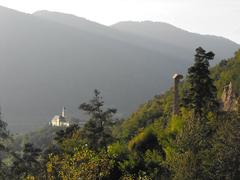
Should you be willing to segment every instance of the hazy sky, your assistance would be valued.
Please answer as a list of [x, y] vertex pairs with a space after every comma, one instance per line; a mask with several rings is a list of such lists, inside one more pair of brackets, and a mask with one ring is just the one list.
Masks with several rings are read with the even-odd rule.
[[122, 20], [133, 20], [140, 21], [147, 20], [167, 22], [187, 30], [204, 34], [211, 34], [223, 36], [240, 43], [240, 25], [239, 21], [240, 17], [240, 0], [0, 0], [0, 5], [19, 10], [24, 12], [31, 13], [40, 10], [46, 10], [57, 11], [74, 14], [106, 25], [110, 25]]

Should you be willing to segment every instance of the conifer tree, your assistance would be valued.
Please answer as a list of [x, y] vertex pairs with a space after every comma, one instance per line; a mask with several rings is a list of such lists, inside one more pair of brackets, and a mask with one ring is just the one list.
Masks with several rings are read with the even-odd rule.
[[215, 112], [218, 108], [218, 103], [216, 97], [216, 88], [213, 83], [213, 81], [210, 76], [209, 65], [209, 60], [213, 60], [214, 58], [214, 53], [212, 52], [207, 52], [202, 48], [200, 47], [196, 49], [195, 60], [194, 65], [188, 69], [188, 79], [187, 79], [190, 85], [189, 91], [187, 93], [184, 99], [183, 100], [185, 105], [191, 109], [195, 110], [194, 111], [195, 116], [201, 118], [206, 115], [207, 114], [205, 113], [210, 111]]
[[211, 52], [207, 52], [200, 47], [196, 49], [195, 61], [193, 66], [188, 69], [188, 74], [187, 81], [189, 84], [189, 88], [183, 100], [184, 104], [189, 110], [191, 112], [193, 112], [193, 116], [187, 117], [187, 118], [181, 132], [178, 135], [176, 139], [176, 143], [178, 150], [177, 159], [174, 163], [177, 165], [172, 165], [175, 179], [208, 179], [208, 175], [205, 170], [207, 169], [205, 165], [209, 162], [204, 159], [208, 151], [212, 147], [211, 140], [214, 134], [213, 127], [208, 123], [210, 119], [208, 115], [211, 111], [214, 115], [218, 110], [218, 102], [216, 96], [216, 89], [210, 76], [209, 65], [209, 60], [212, 60], [214, 58], [214, 54]]
[[104, 105], [104, 101], [103, 101], [99, 90], [94, 90], [94, 96], [92, 100], [91, 99], [89, 103], [84, 103], [79, 106], [79, 109], [87, 113], [90, 117], [89, 121], [86, 123], [83, 129], [85, 138], [87, 139], [87, 144], [88, 144], [90, 148], [92, 148], [96, 150], [99, 148], [104, 148], [106, 149], [108, 144], [111, 142], [112, 137], [111, 130], [110, 128], [113, 123], [113, 116], [116, 112], [116, 109], [109, 108], [105, 110], [103, 107]]

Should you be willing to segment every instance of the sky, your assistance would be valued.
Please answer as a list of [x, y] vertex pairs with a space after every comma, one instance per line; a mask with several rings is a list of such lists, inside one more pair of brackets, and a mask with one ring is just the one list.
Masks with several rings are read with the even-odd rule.
[[72, 14], [106, 25], [110, 25], [122, 21], [132, 20], [133, 21], [142, 21], [146, 20], [166, 22], [189, 31], [204, 34], [208, 34], [222, 36], [232, 40], [240, 44], [240, 25], [239, 21], [240, 17], [240, 0], [0, 0], [0, 5], [28, 13], [32, 13], [39, 10], [45, 10], [62, 12]]

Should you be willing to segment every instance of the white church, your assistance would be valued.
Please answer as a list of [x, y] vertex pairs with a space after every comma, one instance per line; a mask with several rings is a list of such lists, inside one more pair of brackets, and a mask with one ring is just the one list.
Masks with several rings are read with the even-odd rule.
[[55, 115], [51, 121], [49, 123], [50, 126], [61, 127], [69, 127], [70, 125], [69, 119], [68, 121], [65, 114], [65, 112], [66, 108], [64, 107], [63, 107], [62, 112], [60, 115]]

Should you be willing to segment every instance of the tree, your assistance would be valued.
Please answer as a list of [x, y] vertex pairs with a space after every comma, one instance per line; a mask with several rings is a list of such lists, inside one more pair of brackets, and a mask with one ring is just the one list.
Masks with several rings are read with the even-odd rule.
[[15, 156], [16, 160], [13, 163], [11, 170], [13, 178], [17, 178], [15, 179], [21, 178], [19, 179], [30, 177], [30, 176], [41, 177], [42, 174], [40, 173], [43, 173], [41, 164], [39, 160], [41, 153], [41, 149], [37, 148], [36, 148], [32, 145], [34, 144], [29, 143], [25, 144], [22, 156], [18, 157], [19, 156]]
[[72, 153], [75, 148], [79, 148], [78, 147], [83, 145], [84, 143], [82, 139], [82, 134], [81, 130], [79, 126], [75, 124], [76, 125], [71, 125], [71, 126], [66, 128], [65, 130], [61, 130], [56, 133], [56, 135], [55, 139], [57, 142], [56, 147], [55, 145], [55, 149], [56, 150], [52, 149], [53, 150], [52, 154], [59, 154], [65, 152]]
[[202, 150], [209, 147], [209, 139], [212, 135], [212, 127], [209, 125], [210, 116], [212, 119], [216, 118], [209, 115], [211, 112], [213, 116], [218, 111], [219, 105], [216, 95], [217, 90], [213, 83], [213, 81], [210, 76], [209, 65], [209, 60], [212, 60], [214, 57], [214, 53], [210, 52], [206, 53], [206, 51], [200, 47], [196, 49], [195, 61], [193, 66], [188, 69], [188, 78], [187, 80], [190, 86], [188, 92], [187, 96], [183, 99], [185, 105], [190, 109], [188, 110], [193, 110], [193, 117], [188, 118], [181, 133], [180, 133], [178, 137], [182, 148], [186, 150], [190, 150], [196, 153]]
[[8, 172], [6, 164], [3, 162], [3, 158], [9, 153], [9, 149], [7, 148], [7, 144], [6, 146], [8, 140], [10, 139], [8, 130], [7, 129], [7, 123], [3, 121], [1, 107], [0, 109], [0, 177], [3, 178], [5, 177]]
[[168, 171], [164, 166], [162, 162], [166, 160], [166, 154], [162, 146], [158, 141], [156, 134], [154, 133], [152, 128], [146, 128], [136, 136], [129, 141], [128, 146], [130, 156], [127, 162], [126, 159], [122, 164], [122, 167], [124, 167], [123, 165], [126, 165], [125, 170], [126, 171], [130, 174], [131, 174], [141, 175], [141, 171], [145, 173], [143, 174], [149, 177], [149, 179], [153, 179], [157, 177], [160, 179], [164, 177], [167, 177]]
[[61, 129], [61, 130], [56, 132], [56, 137], [54, 138], [59, 144], [61, 143], [66, 139], [68, 139], [72, 137], [74, 133], [75, 133], [80, 129], [78, 125], [74, 124], [75, 125], [71, 125], [71, 126], [66, 128], [65, 130]]
[[219, 125], [212, 141], [213, 145], [211, 146], [213, 146], [207, 158], [212, 160], [210, 164], [208, 167], [209, 175], [212, 179], [231, 179], [235, 180], [240, 179], [240, 123], [240, 114], [235, 112], [230, 112], [232, 113], [226, 113], [222, 118], [221, 123], [219, 123]]
[[184, 124], [182, 130], [178, 134], [176, 138], [177, 151], [173, 156], [171, 166], [174, 175], [174, 179], [208, 179], [207, 164], [209, 163], [206, 158], [209, 151], [212, 147], [212, 139], [214, 135], [216, 127], [213, 126], [212, 123], [217, 120], [217, 114], [219, 106], [217, 99], [216, 92], [217, 90], [210, 76], [209, 65], [209, 60], [212, 60], [214, 58], [214, 54], [211, 52], [207, 52], [200, 47], [196, 49], [195, 61], [193, 66], [188, 69], [188, 74], [187, 81], [189, 85], [189, 88], [183, 100], [184, 104], [192, 115], [184, 117], [183, 113], [181, 118], [185, 119], [184, 120]]
[[214, 52], [207, 52], [203, 49], [200, 47], [196, 49], [195, 62], [193, 66], [188, 69], [188, 76], [187, 80], [190, 85], [189, 91], [187, 91], [187, 94], [183, 100], [184, 100], [184, 104], [188, 107], [194, 110], [194, 115], [201, 119], [202, 117], [206, 115], [207, 112], [211, 111], [215, 111], [217, 110], [219, 106], [218, 102], [216, 98], [216, 88], [213, 83], [213, 81], [210, 76], [209, 65], [209, 60], [213, 60], [214, 56]]
[[91, 99], [89, 103], [84, 103], [79, 106], [79, 109], [87, 113], [90, 117], [89, 121], [86, 123], [83, 129], [84, 136], [89, 147], [95, 150], [100, 149], [98, 148], [103, 148], [107, 149], [107, 145], [112, 141], [112, 133], [110, 128], [113, 124], [113, 116], [116, 112], [116, 109], [109, 108], [105, 110], [103, 107], [104, 105], [104, 101], [103, 101], [99, 90], [94, 90], [94, 96], [92, 100]]
[[48, 178], [48, 179], [52, 180], [65, 179], [74, 179], [72, 180], [83, 179], [90, 180], [94, 179], [98, 180], [103, 179], [108, 176], [113, 165], [113, 161], [109, 159], [106, 153], [107, 152], [98, 152], [98, 153], [87, 148], [89, 147], [84, 147], [75, 148], [72, 154], [66, 153], [65, 153], [58, 155], [51, 155], [47, 164]]

